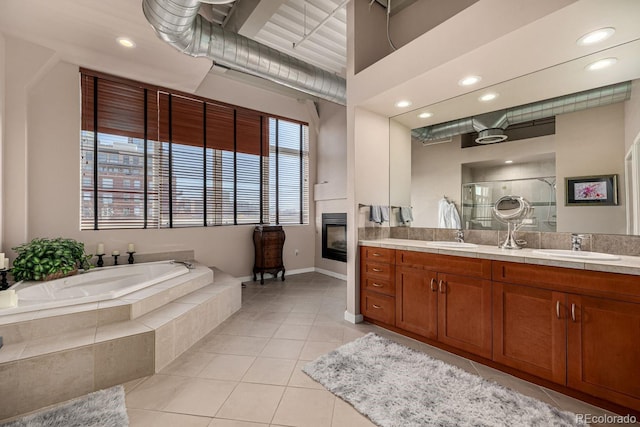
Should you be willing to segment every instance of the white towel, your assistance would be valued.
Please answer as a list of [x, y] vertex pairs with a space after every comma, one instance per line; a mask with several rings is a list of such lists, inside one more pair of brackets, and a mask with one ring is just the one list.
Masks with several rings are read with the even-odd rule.
[[439, 201], [438, 206], [438, 228], [449, 228], [448, 224], [450, 216], [448, 215], [449, 207], [449, 201], [444, 198]]
[[457, 229], [461, 229], [461, 221], [456, 207], [454, 203], [450, 203], [449, 210], [449, 228]]
[[380, 206], [381, 214], [381, 218], [382, 222], [388, 222], [389, 220], [389, 207], [387, 206]]

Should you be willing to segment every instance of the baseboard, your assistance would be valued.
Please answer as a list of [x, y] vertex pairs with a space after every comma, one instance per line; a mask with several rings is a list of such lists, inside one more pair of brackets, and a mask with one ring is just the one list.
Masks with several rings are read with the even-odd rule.
[[355, 315], [347, 311], [345, 311], [344, 315], [344, 319], [349, 322], [354, 324], [363, 322], [363, 316], [364, 315], [360, 314]]
[[316, 266], [315, 271], [316, 272], [332, 277], [343, 280], [347, 281], [347, 276], [343, 274], [337, 273], [329, 270], [318, 268]]

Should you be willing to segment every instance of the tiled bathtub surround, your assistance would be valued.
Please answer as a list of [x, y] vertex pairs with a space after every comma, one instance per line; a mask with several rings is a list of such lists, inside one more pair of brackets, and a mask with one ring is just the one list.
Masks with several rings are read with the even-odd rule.
[[[453, 241], [455, 237], [455, 230], [449, 229], [410, 227], [367, 227], [358, 229], [359, 240], [374, 240], [390, 238], [432, 241]], [[640, 256], [640, 236], [597, 234], [586, 234], [582, 244], [583, 250], [619, 255]], [[571, 249], [571, 233], [557, 232], [517, 232], [516, 237], [523, 240], [528, 244], [524, 247], [534, 249]], [[505, 239], [506, 231], [488, 230], [464, 230], [465, 242], [497, 247]]]
[[240, 281], [221, 271], [197, 265], [190, 273], [123, 297], [125, 299], [0, 317], [0, 335], [6, 336], [5, 345], [0, 351], [0, 394], [2, 401], [0, 408], [0, 419], [7, 418], [93, 391], [152, 374], [167, 365], [240, 308], [241, 298]]

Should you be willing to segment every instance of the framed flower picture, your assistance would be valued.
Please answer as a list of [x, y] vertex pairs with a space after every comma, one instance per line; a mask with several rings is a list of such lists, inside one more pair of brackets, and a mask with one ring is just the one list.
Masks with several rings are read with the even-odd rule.
[[566, 206], [579, 206], [606, 205], [604, 206], [618, 205], [617, 184], [617, 175], [600, 175], [596, 176], [574, 177], [565, 178], [566, 198]]

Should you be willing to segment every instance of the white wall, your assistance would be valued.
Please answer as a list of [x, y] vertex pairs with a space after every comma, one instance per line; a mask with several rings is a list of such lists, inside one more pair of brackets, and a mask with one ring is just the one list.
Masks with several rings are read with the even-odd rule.
[[[618, 234], [626, 234], [626, 209], [624, 181], [625, 138], [624, 103], [618, 103], [609, 106], [594, 108], [574, 113], [556, 116], [556, 133], [558, 140], [556, 155], [558, 207], [557, 212], [557, 231]], [[564, 206], [565, 192], [564, 178], [606, 174], [618, 174], [618, 195], [620, 204], [616, 206]]]
[[346, 263], [322, 258], [322, 238], [321, 219], [323, 213], [347, 213], [347, 148], [346, 107], [325, 101], [320, 101], [318, 107], [320, 122], [317, 149], [317, 166], [315, 190], [315, 198], [316, 214], [315, 218], [316, 248], [315, 264], [317, 268], [336, 273], [342, 276], [346, 275], [347, 269]]
[[[37, 237], [70, 237], [84, 242], [88, 252], [93, 252], [97, 242], [104, 242], [107, 252], [117, 249], [123, 252], [128, 242], [136, 242], [137, 252], [146, 253], [185, 249], [194, 249], [198, 260], [208, 265], [215, 265], [237, 276], [246, 276], [250, 274], [253, 264], [252, 226], [231, 226], [152, 230], [115, 230], [79, 231], [80, 200], [79, 138], [80, 126], [80, 94], [78, 65], [57, 61], [53, 52], [20, 40], [8, 39], [5, 84], [7, 88], [5, 121], [7, 125], [3, 171], [6, 184], [3, 199], [5, 207], [3, 224], [4, 232], [3, 251], [9, 252], [8, 248]], [[206, 96], [235, 104], [301, 120], [309, 121], [307, 108], [294, 99], [282, 96], [216, 76], [207, 78], [197, 93]], [[286, 235], [284, 263], [288, 271], [313, 268], [315, 257], [315, 208], [310, 203], [311, 224], [285, 227]], [[315, 180], [315, 149], [317, 136], [310, 126], [310, 148], [311, 180]]]

